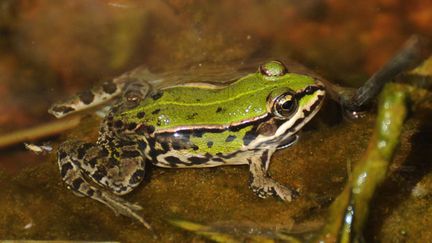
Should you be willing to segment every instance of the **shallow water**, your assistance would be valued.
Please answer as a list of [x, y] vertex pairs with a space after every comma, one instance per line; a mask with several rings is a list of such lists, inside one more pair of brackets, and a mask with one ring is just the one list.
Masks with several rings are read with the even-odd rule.
[[[1, 98], [0, 132], [4, 133], [54, 120], [46, 112], [50, 104], [61, 98], [140, 65], [144, 66], [154, 73], [167, 72], [178, 82], [191, 81], [228, 80], [255, 66], [251, 60], [264, 57], [278, 58], [289, 56], [330, 80], [348, 85], [358, 85], [383, 64], [409, 35], [408, 31], [426, 33], [431, 29], [432, 5], [426, 1], [414, 1], [409, 4], [400, 4], [396, 1], [365, 1], [357, 6], [341, 1], [306, 1], [300, 5], [272, 1], [257, 3], [224, 1], [216, 3], [203, 3], [196, 1], [121, 1], [101, 2], [75, 1], [60, 4], [41, 0], [30, 2], [2, 1], [0, 18], [0, 92]], [[315, 230], [323, 224], [327, 207], [343, 188], [350, 167], [358, 161], [365, 149], [374, 124], [373, 111], [364, 118], [354, 122], [343, 120], [337, 110], [330, 105], [323, 108], [318, 117], [307, 127], [296, 146], [275, 153], [271, 166], [272, 176], [280, 182], [299, 189], [301, 195], [291, 203], [284, 203], [275, 199], [260, 200], [247, 188], [248, 170], [245, 166], [182, 170], [153, 168], [144, 183], [125, 199], [144, 205], [142, 214], [153, 226], [162, 241], [190, 242], [203, 240], [167, 224], [166, 219], [179, 218], [203, 223], [274, 229]], [[152, 235], [138, 223], [122, 216], [116, 217], [111, 210], [92, 200], [77, 197], [64, 187], [59, 175], [55, 155], [37, 156], [25, 151], [20, 144], [1, 149], [0, 157], [0, 239], [67, 240], [116, 240], [124, 242], [153, 241]], [[387, 181], [382, 186], [374, 202], [365, 236], [368, 242], [430, 242], [431, 214], [430, 190], [432, 178], [428, 157], [431, 151], [429, 120], [430, 107], [416, 111], [408, 122]], [[90, 113], [76, 129], [48, 139], [55, 145], [69, 137], [95, 139], [100, 118]], [[238, 66], [248, 66], [238, 71]]]

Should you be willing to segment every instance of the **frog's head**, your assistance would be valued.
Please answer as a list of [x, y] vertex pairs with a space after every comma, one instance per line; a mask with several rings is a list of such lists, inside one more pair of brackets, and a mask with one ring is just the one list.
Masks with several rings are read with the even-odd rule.
[[280, 61], [271, 61], [260, 66], [258, 74], [270, 88], [267, 90], [268, 94], [266, 102], [267, 115], [267, 119], [263, 120], [256, 128], [255, 133], [257, 137], [251, 141], [250, 147], [262, 146], [281, 147], [293, 142], [295, 135], [319, 110], [324, 100], [325, 92], [323, 84], [315, 78], [310, 76], [292, 73], [288, 72], [286, 67]]

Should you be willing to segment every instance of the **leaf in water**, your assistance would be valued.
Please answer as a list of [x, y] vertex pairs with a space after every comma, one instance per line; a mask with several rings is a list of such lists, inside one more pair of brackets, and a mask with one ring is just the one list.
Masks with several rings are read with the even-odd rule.
[[173, 225], [185, 230], [191, 231], [196, 234], [200, 235], [217, 242], [226, 242], [233, 243], [240, 242], [240, 241], [231, 236], [227, 234], [215, 231], [212, 227], [207, 226], [185, 220], [171, 219], [172, 220], [167, 220]]

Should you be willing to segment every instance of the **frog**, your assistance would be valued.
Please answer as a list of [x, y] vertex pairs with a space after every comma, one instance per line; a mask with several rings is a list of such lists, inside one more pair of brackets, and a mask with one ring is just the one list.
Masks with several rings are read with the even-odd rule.
[[285, 201], [291, 201], [299, 192], [274, 180], [269, 173], [270, 160], [275, 151], [292, 145], [298, 140], [298, 132], [320, 111], [326, 92], [323, 82], [315, 76], [290, 72], [283, 62], [274, 60], [261, 64], [256, 72], [245, 75], [229, 82], [218, 83], [204, 82], [195, 82], [179, 84], [157, 89], [147, 81], [127, 76], [106, 82], [99, 86], [62, 102], [53, 105], [49, 112], [57, 117], [62, 117], [109, 100], [115, 100], [102, 120], [97, 141], [93, 142], [86, 142], [74, 139], [63, 142], [58, 148], [57, 159], [61, 177], [67, 187], [79, 196], [88, 197], [106, 205], [116, 213], [136, 219], [150, 229], [150, 225], [138, 212], [142, 208], [139, 204], [126, 201], [122, 196], [137, 188], [144, 179], [147, 164], [167, 168], [200, 168], [230, 165], [246, 165], [249, 169], [249, 187], [260, 198], [275, 197]]

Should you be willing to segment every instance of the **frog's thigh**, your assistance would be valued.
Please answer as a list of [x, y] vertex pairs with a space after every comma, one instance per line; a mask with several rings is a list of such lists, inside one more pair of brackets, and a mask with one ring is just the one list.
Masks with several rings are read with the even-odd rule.
[[96, 86], [92, 89], [81, 92], [76, 95], [69, 98], [60, 102], [56, 103], [52, 105], [48, 112], [55, 116], [55, 117], [60, 118], [75, 112], [83, 110], [105, 103], [110, 100], [120, 95], [123, 95], [131, 90], [135, 90], [132, 92], [138, 92], [140, 97], [145, 97], [151, 88], [149, 84], [144, 80], [137, 79], [135, 78], [131, 79], [125, 78], [119, 78], [107, 81], [98, 86]]
[[56, 103], [52, 105], [48, 112], [58, 118], [65, 116], [78, 111], [84, 110], [97, 105], [102, 104], [121, 94], [124, 84], [120, 83], [116, 83], [110, 80], [105, 82], [101, 85], [85, 91], [78, 93], [78, 94], [67, 99]]
[[[123, 195], [128, 193], [141, 183], [144, 177], [145, 171], [145, 160], [141, 153], [138, 149], [138, 145], [134, 143], [129, 145], [123, 145], [120, 142], [116, 143], [117, 147], [114, 152], [110, 152], [110, 148], [104, 147], [108, 145], [101, 145], [97, 146], [93, 144], [85, 143], [81, 143], [73, 148], [66, 143], [68, 145], [62, 147], [59, 152], [59, 163], [64, 163], [61, 158], [68, 154], [67, 160], [77, 166], [81, 173], [90, 178], [99, 185], [117, 195]], [[69, 144], [74, 143], [74, 142], [69, 142]]]
[[90, 183], [87, 178], [86, 171], [82, 169], [81, 165], [83, 160], [78, 160], [84, 158], [88, 151], [98, 147], [93, 144], [85, 143], [77, 141], [69, 141], [64, 143], [63, 143], [59, 149], [58, 156], [58, 161], [63, 181], [69, 186], [67, 187], [77, 194], [89, 197], [106, 205], [118, 214], [120, 214], [137, 219], [147, 227], [150, 228], [150, 226], [141, 216], [136, 213], [136, 211], [142, 209], [139, 205], [130, 203], [119, 197], [107, 191], [96, 187]]
[[291, 201], [293, 196], [293, 191], [272, 179], [268, 174], [267, 169], [270, 161], [271, 153], [267, 150], [265, 150], [260, 154], [252, 157], [248, 159], [249, 165], [249, 170], [251, 174], [250, 187], [258, 196], [262, 198], [266, 198], [270, 196], [276, 196], [286, 201]]

